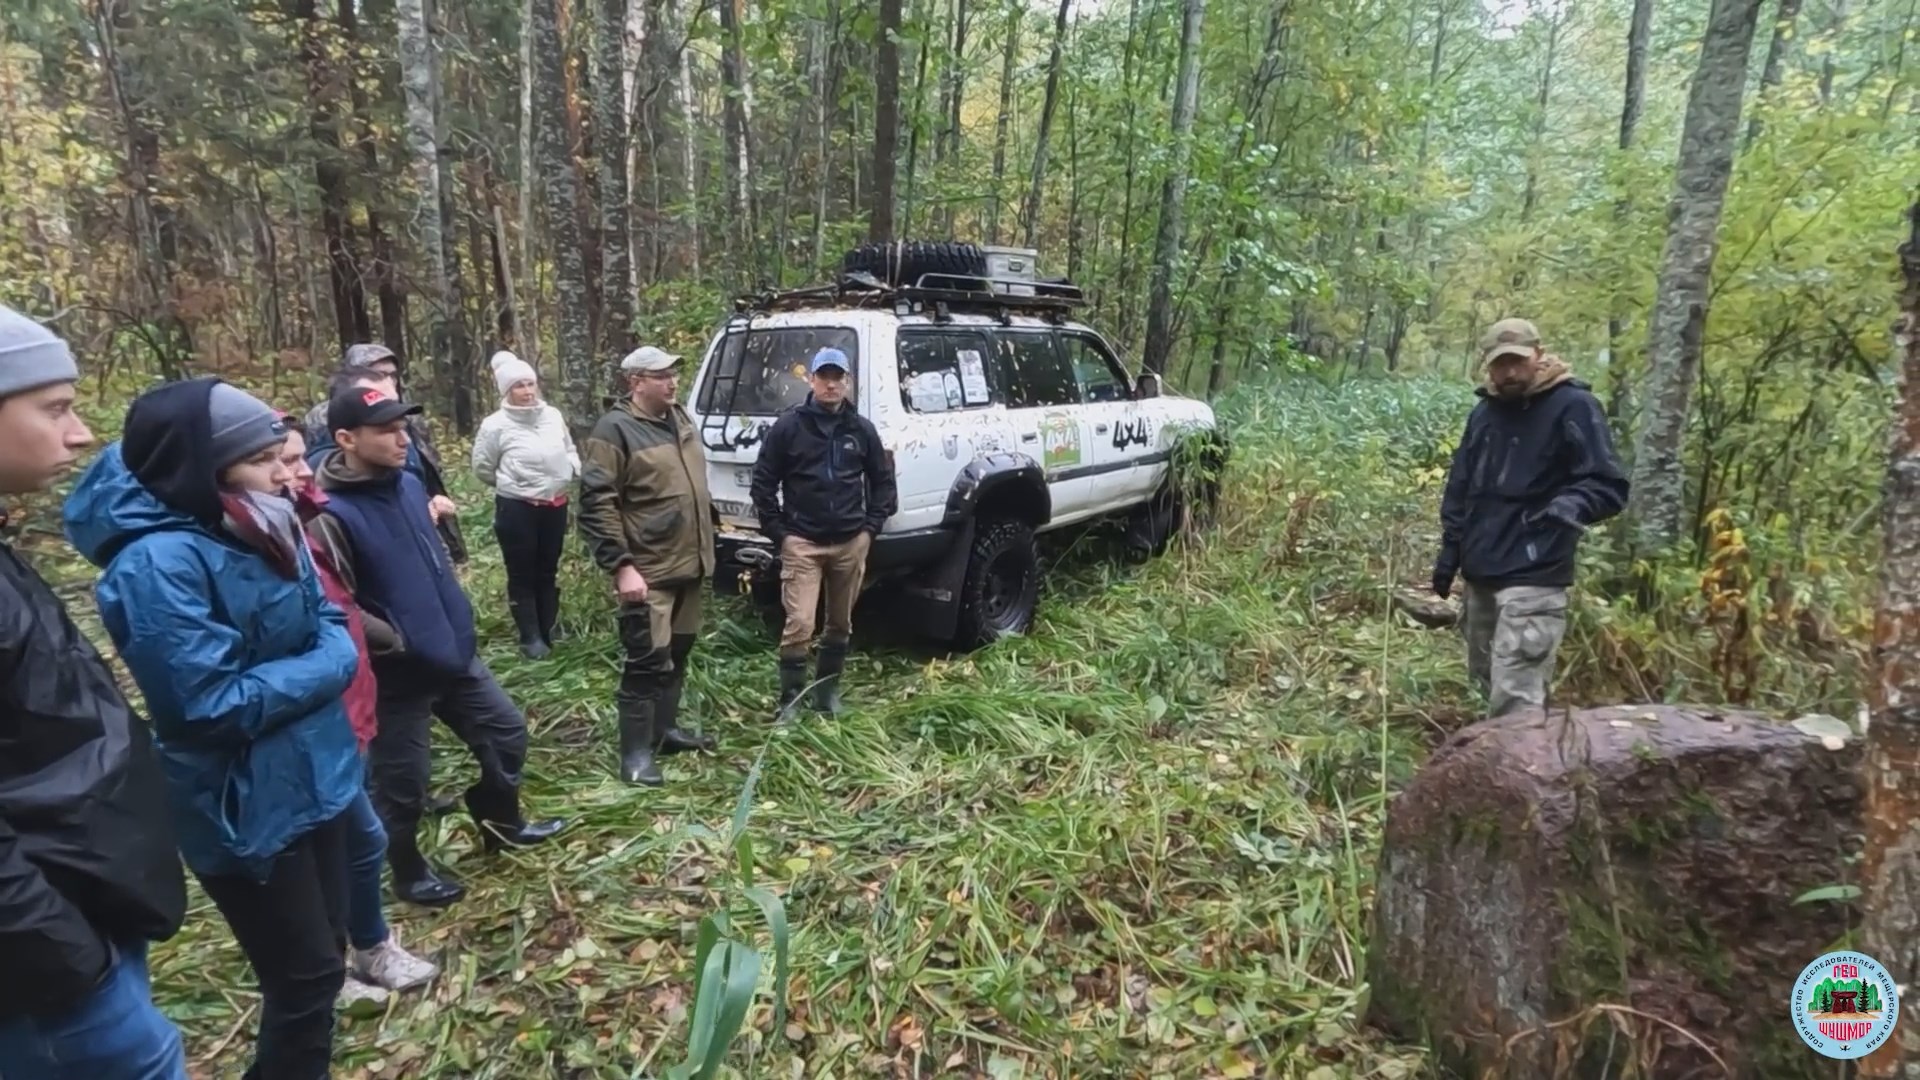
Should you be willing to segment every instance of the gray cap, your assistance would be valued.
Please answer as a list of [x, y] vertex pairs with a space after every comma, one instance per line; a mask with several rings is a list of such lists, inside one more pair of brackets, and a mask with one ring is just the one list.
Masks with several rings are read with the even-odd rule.
[[4, 305], [0, 305], [0, 399], [55, 384], [77, 381], [79, 375], [77, 365], [66, 343], [40, 323]]
[[681, 361], [681, 357], [654, 346], [642, 346], [628, 354], [621, 362], [620, 369], [627, 372], [655, 372], [668, 370]]
[[288, 426], [275, 410], [239, 388], [224, 382], [214, 383], [208, 398], [211, 437], [210, 455], [217, 473], [287, 438]]

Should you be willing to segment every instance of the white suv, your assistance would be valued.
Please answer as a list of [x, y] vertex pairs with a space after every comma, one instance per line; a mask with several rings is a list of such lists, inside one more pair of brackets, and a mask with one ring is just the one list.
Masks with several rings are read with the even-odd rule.
[[777, 607], [777, 549], [758, 532], [749, 488], [759, 444], [779, 413], [806, 401], [806, 362], [823, 346], [837, 347], [851, 359], [852, 401], [876, 426], [897, 475], [898, 509], [874, 542], [867, 581], [892, 581], [930, 635], [964, 649], [1028, 629], [1041, 586], [1035, 534], [1102, 517], [1128, 515], [1133, 547], [1158, 552], [1176, 529], [1183, 502], [1170, 465], [1184, 432], [1198, 431], [1214, 468], [1226, 451], [1208, 404], [1166, 392], [1155, 374], [1130, 375], [1100, 333], [1066, 315], [1084, 302], [1076, 287], [1021, 278], [921, 273], [911, 285], [891, 285], [858, 271], [830, 286], [743, 298], [704, 351], [690, 405], [708, 457], [710, 489], [720, 521], [716, 589], [749, 592]]

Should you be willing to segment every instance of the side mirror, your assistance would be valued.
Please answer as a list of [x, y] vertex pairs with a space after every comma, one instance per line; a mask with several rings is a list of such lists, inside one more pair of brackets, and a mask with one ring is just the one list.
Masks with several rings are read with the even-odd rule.
[[1149, 371], [1143, 371], [1138, 377], [1136, 383], [1136, 395], [1140, 400], [1161, 397], [1161, 384], [1159, 375]]

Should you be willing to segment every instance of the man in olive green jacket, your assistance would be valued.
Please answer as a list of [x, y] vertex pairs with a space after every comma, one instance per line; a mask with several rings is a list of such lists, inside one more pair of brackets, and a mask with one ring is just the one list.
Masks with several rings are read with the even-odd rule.
[[676, 399], [679, 357], [649, 345], [631, 352], [621, 363], [630, 397], [600, 418], [581, 448], [582, 471], [578, 523], [593, 560], [610, 575], [620, 604], [619, 625], [625, 658], [617, 700], [622, 778], [656, 787], [664, 782], [655, 758], [686, 750], [715, 750], [714, 738], [681, 728], [677, 723], [687, 661], [699, 630], [702, 591], [714, 570], [715, 521], [708, 489], [705, 457], [694, 421]]

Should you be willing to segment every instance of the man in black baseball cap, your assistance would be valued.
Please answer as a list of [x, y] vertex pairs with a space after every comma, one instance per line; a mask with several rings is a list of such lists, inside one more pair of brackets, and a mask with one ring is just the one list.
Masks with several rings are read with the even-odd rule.
[[[317, 468], [320, 460], [336, 447], [327, 414], [333, 398], [352, 388], [382, 389], [388, 397], [405, 397], [398, 359], [388, 347], [374, 342], [351, 345], [345, 352], [343, 365], [328, 378], [328, 398], [313, 407], [303, 421], [307, 443], [308, 466]], [[430, 510], [443, 541], [456, 564], [465, 564], [469, 558], [454, 502], [446, 483], [442, 459], [432, 440], [431, 432], [417, 408], [407, 424], [408, 456], [404, 467], [422, 481], [430, 496]]]
[[466, 744], [480, 767], [480, 778], [463, 797], [488, 849], [543, 842], [563, 828], [560, 818], [528, 823], [520, 811], [519, 789], [527, 742], [526, 721], [477, 654], [473, 612], [433, 523], [426, 488], [407, 468], [408, 418], [421, 410], [376, 388], [354, 387], [333, 395], [326, 414], [337, 446], [317, 467], [315, 482], [328, 497], [324, 508], [306, 526], [361, 608], [377, 685], [377, 732], [368, 749], [371, 798], [388, 832], [388, 859], [397, 896], [426, 906], [446, 906], [463, 896], [463, 887], [434, 873], [418, 848], [416, 832], [428, 796], [430, 719], [436, 715]]

